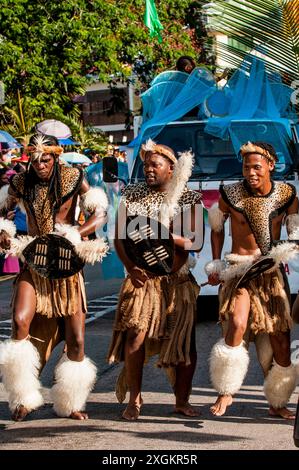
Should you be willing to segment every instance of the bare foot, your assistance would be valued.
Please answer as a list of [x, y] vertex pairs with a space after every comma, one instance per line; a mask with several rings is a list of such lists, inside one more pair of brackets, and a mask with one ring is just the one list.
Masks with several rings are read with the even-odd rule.
[[126, 408], [122, 414], [122, 418], [128, 421], [134, 421], [138, 419], [140, 414], [141, 407], [143, 403], [142, 399], [140, 403], [141, 404], [133, 403], [128, 403], [127, 407]]
[[213, 415], [217, 416], [221, 416], [225, 414], [227, 407], [231, 405], [233, 400], [231, 395], [219, 395], [217, 399], [215, 403], [215, 404], [210, 407], [210, 411], [211, 411]]
[[24, 420], [24, 418], [28, 415], [30, 411], [22, 405], [18, 405], [15, 409], [12, 415], [12, 419], [15, 421], [20, 421]]
[[185, 415], [183, 416], [195, 417], [200, 415], [200, 412], [193, 407], [191, 406], [189, 402], [186, 403], [182, 405], [176, 405], [174, 408], [174, 412], [180, 414]]
[[73, 411], [69, 417], [72, 419], [79, 420], [84, 420], [88, 419], [88, 414], [83, 412], [78, 411], [74, 411], [74, 413]]
[[295, 417], [295, 413], [294, 413], [286, 408], [287, 407], [278, 408], [270, 407], [269, 410], [269, 415], [272, 416], [279, 416], [285, 419], [294, 420], [296, 416]]

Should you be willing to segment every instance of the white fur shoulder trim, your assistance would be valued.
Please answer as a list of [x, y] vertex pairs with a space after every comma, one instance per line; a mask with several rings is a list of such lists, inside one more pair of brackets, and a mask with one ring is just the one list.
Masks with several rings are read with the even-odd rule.
[[173, 218], [177, 204], [181, 196], [192, 173], [192, 169], [193, 165], [194, 157], [193, 153], [190, 151], [185, 151], [187, 152], [179, 153], [180, 157], [174, 167], [173, 175], [168, 185], [167, 190], [167, 194], [164, 199], [162, 208], [161, 209], [161, 221], [163, 225], [169, 226], [169, 220]]
[[9, 185], [7, 184], [0, 189], [0, 210], [5, 209], [7, 204], [8, 196]]
[[0, 233], [3, 229], [3, 231], [7, 232], [10, 237], [11, 238], [13, 238], [15, 236], [16, 232], [16, 228], [15, 224], [11, 221], [2, 217], [0, 217]]
[[213, 231], [218, 232], [222, 232], [225, 221], [225, 217], [223, 212], [219, 209], [218, 204], [214, 204], [208, 211], [208, 221], [210, 226]]
[[286, 226], [288, 235], [290, 240], [298, 240], [299, 238], [299, 214], [289, 214], [286, 218]]
[[106, 194], [104, 190], [100, 188], [94, 187], [89, 189], [86, 193], [81, 196], [81, 200], [82, 208], [87, 211], [92, 212], [104, 211], [106, 212], [108, 208], [108, 199]]

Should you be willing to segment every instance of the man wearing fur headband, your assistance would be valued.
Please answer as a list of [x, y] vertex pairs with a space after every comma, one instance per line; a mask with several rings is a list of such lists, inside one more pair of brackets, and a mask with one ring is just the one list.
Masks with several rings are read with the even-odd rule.
[[[294, 419], [293, 413], [285, 408], [296, 384], [295, 369], [290, 360], [290, 329], [292, 324], [290, 309], [288, 284], [282, 264], [295, 254], [295, 244], [287, 243], [273, 248], [273, 240], [279, 240], [282, 223], [285, 217], [289, 238], [298, 239], [295, 228], [299, 226], [298, 201], [293, 185], [272, 181], [271, 176], [278, 158], [271, 144], [260, 142], [249, 142], [241, 147], [240, 151], [243, 161], [243, 181], [220, 187], [219, 207], [212, 207], [209, 214], [213, 260], [205, 266], [210, 285], [222, 284], [219, 295], [220, 305], [220, 318], [222, 322], [224, 337], [214, 345], [211, 353], [210, 364], [211, 381], [219, 394], [217, 401], [211, 408], [211, 412], [217, 416], [223, 415], [232, 402], [232, 397], [240, 388], [247, 372], [249, 360], [247, 349], [250, 336], [255, 341], [259, 360], [265, 375], [264, 392], [270, 406], [269, 413], [288, 419]], [[270, 254], [276, 261], [273, 269], [265, 272], [254, 279], [249, 280], [245, 287], [239, 288], [236, 284], [244, 272], [262, 255]], [[231, 221], [232, 241], [232, 253], [225, 255], [225, 261], [220, 260], [224, 239], [224, 223], [229, 216]]]
[[[142, 403], [141, 390], [143, 365], [153, 354], [159, 354], [158, 366], [165, 367], [176, 397], [175, 411], [188, 416], [197, 416], [197, 411], [189, 404], [189, 399], [196, 362], [195, 329], [196, 301], [199, 289], [186, 264], [189, 249], [197, 250], [191, 233], [195, 234], [196, 212], [201, 203], [201, 194], [187, 189], [186, 184], [191, 174], [193, 158], [191, 152], [182, 153], [178, 161], [172, 149], [149, 140], [142, 147], [140, 156], [143, 162], [146, 182], [130, 185], [124, 190], [118, 213], [115, 242], [116, 249], [120, 258], [125, 265], [128, 275], [122, 286], [108, 358], [110, 363], [124, 360], [125, 366], [117, 382], [116, 393], [119, 403], [124, 401], [127, 389], [129, 390], [129, 402], [121, 417], [130, 421], [138, 419]], [[136, 266], [136, 262], [127, 255], [120, 235], [119, 228], [126, 226], [126, 218], [128, 214], [146, 216], [161, 222], [170, 229], [174, 240], [176, 256], [170, 274], [157, 276]], [[179, 215], [189, 219], [191, 230], [186, 237], [174, 228]]]
[[[86, 300], [83, 277], [81, 271], [67, 277], [52, 279], [44, 277], [25, 263], [24, 268], [16, 280], [13, 301], [13, 338], [0, 344], [0, 370], [4, 385], [8, 393], [9, 406], [14, 420], [19, 421], [25, 418], [27, 414], [41, 405], [43, 401], [40, 389], [39, 373], [56, 345], [64, 338], [66, 343], [66, 351], [55, 368], [55, 383], [52, 389], [54, 409], [58, 415], [75, 419], [86, 419], [87, 415], [83, 411], [88, 395], [96, 380], [96, 367], [84, 354], [84, 322], [86, 310]], [[30, 165], [26, 172], [13, 176], [5, 199], [1, 204], [3, 210], [10, 210], [19, 202], [26, 211], [29, 236], [14, 238], [16, 226], [10, 221], [0, 217], [0, 246], [8, 251], [21, 255], [28, 242], [51, 233], [67, 238], [76, 249], [76, 253], [86, 261], [100, 260], [108, 249], [103, 241], [82, 241], [80, 237], [85, 237], [106, 221], [107, 198], [104, 192], [97, 188], [90, 189], [80, 170], [59, 165], [59, 156], [62, 151], [56, 138], [52, 136], [35, 135], [31, 139], [27, 152], [30, 156]], [[83, 226], [75, 226], [75, 212], [78, 196], [84, 208], [92, 214]]]

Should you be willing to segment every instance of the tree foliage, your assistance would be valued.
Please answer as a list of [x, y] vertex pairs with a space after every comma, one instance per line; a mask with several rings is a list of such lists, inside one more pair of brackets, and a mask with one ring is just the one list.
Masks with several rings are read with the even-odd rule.
[[[0, 79], [5, 83], [6, 104], [9, 109], [17, 108], [17, 92], [26, 100], [27, 105], [31, 110], [33, 119], [51, 117], [58, 119], [66, 114], [73, 113], [76, 107], [73, 101], [74, 95], [83, 94], [87, 83], [95, 77], [102, 81], [109, 81], [113, 76], [125, 81], [130, 75], [135, 62], [142, 56], [145, 64], [153, 64], [154, 71], [172, 67], [180, 54], [189, 54], [196, 57], [200, 51], [195, 51], [190, 30], [184, 28], [186, 21], [186, 12], [191, 0], [155, 0], [160, 20], [164, 25], [163, 41], [160, 45], [156, 40], [150, 40], [148, 31], [143, 22], [145, 4], [144, 0], [68, 0], [64, 2], [53, 2], [53, 0], [1, 0], [0, 19]], [[2, 108], [2, 119], [10, 120], [9, 115], [4, 113]]]

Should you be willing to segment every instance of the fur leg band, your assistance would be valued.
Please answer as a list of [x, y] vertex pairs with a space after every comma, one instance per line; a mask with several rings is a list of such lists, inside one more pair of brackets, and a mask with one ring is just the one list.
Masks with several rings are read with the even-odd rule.
[[83, 411], [86, 403], [87, 398], [95, 383], [96, 379], [96, 367], [92, 361], [89, 358], [85, 357], [83, 361], [72, 361], [64, 354], [57, 365], [55, 371], [55, 383], [51, 390], [54, 409], [58, 416], [63, 417], [69, 417], [73, 411]]
[[43, 399], [40, 391], [41, 385], [38, 378], [39, 373], [40, 361], [39, 355], [37, 350], [29, 340], [8, 340], [0, 344], [0, 369], [3, 382], [5, 388], [8, 393], [9, 407], [11, 411], [14, 411], [18, 405], [23, 405], [28, 411], [32, 411], [43, 404]]
[[236, 347], [232, 347], [226, 344], [224, 339], [222, 339], [216, 343], [212, 349], [210, 359], [210, 373], [211, 381], [214, 387], [220, 395], [233, 395], [238, 392], [242, 384], [248, 369], [249, 359], [248, 352], [242, 343]]
[[273, 365], [268, 374], [265, 380], [264, 385], [264, 393], [270, 405], [275, 408], [281, 408], [286, 406], [289, 400], [291, 395], [295, 388], [296, 384], [296, 370], [293, 364], [287, 367], [282, 367], [273, 360]]

